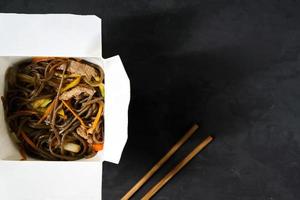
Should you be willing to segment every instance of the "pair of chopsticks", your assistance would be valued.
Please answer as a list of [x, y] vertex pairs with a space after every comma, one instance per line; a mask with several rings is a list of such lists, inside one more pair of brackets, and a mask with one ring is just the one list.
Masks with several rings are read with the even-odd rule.
[[[184, 144], [196, 131], [196, 130], [200, 127], [196, 124], [191, 127], [181, 139], [171, 148], [168, 153], [152, 167], [134, 186], [123, 196], [121, 200], [127, 200], [131, 198], [154, 174], [154, 173], [158, 171], [165, 162]], [[205, 140], [200, 143], [182, 160], [169, 172], [155, 185], [142, 197], [142, 200], [147, 200], [154, 196], [164, 185], [182, 169], [188, 162], [213, 140], [212, 136], [208, 136]]]

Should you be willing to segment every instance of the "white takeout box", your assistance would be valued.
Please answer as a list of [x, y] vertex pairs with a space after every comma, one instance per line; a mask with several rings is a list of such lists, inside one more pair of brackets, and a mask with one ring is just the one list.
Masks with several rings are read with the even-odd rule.
[[10, 137], [4, 118], [3, 106], [0, 107], [0, 199], [7, 200], [101, 200], [102, 167], [102, 161], [108, 161], [118, 163], [127, 139], [128, 110], [128, 106], [130, 98], [130, 83], [119, 56], [117, 56], [107, 59], [102, 59], [101, 28], [101, 19], [95, 16], [84, 16], [65, 14], [49, 14], [37, 15], [15, 14], [0, 14], [0, 95], [3, 96], [4, 92], [4, 77], [7, 68], [20, 60], [29, 59], [34, 56], [80, 57], [100, 65], [103, 67], [105, 75], [105, 104], [104, 117], [105, 121], [104, 138], [104, 149], [93, 158], [88, 160], [85, 159], [77, 161], [40, 161], [32, 159], [25, 161], [19, 161], [20, 157], [19, 152]]

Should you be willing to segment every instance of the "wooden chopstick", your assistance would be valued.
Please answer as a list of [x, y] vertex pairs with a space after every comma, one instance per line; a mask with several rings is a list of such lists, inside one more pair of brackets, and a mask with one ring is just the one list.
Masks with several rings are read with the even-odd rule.
[[140, 180], [120, 199], [123, 200], [127, 200], [133, 196], [137, 190], [139, 190], [143, 185], [146, 182], [152, 177], [155, 172], [159, 170], [164, 163], [183, 145], [195, 132], [199, 127], [197, 124], [193, 125], [179, 141], [171, 148], [167, 154], [156, 163]]
[[191, 152], [180, 162], [164, 177], [155, 185], [150, 189], [142, 199], [143, 200], [148, 200], [153, 196], [173, 177], [198, 153], [214, 139], [210, 136], [203, 141]]

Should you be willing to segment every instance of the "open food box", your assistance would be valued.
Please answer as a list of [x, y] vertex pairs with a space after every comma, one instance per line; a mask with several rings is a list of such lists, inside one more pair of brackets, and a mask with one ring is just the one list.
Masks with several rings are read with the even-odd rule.
[[106, 161], [118, 163], [127, 139], [128, 109], [130, 97], [130, 83], [119, 56], [106, 59], [102, 59], [101, 28], [101, 19], [95, 16], [85, 16], [62, 14], [28, 15], [24, 14], [0, 14], [0, 88], [1, 96], [4, 96], [5, 76], [7, 69], [16, 63], [36, 57], [65, 57], [80, 58], [101, 66], [104, 71], [105, 77], [104, 135], [104, 146], [103, 150], [98, 152], [93, 158], [73, 161], [48, 161], [38, 160], [29, 157], [26, 161], [20, 161], [20, 153], [16, 145], [11, 138], [11, 134], [5, 120], [3, 105], [0, 108], [0, 199], [11, 200], [63, 200], [80, 200], [84, 199], [89, 200], [101, 200], [102, 167], [102, 162]]

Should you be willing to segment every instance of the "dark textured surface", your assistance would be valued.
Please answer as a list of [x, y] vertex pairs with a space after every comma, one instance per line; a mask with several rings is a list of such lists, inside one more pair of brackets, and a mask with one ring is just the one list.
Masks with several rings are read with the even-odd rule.
[[196, 120], [201, 123], [201, 131], [175, 157], [172, 161], [155, 176], [136, 196], [136, 200], [171, 167], [199, 142], [207, 134], [215, 134], [216, 140], [197, 157], [156, 195], [154, 199], [167, 200], [175, 199], [236, 200], [295, 200], [300, 199], [300, 89], [300, 63], [299, 59], [300, 47], [300, 4], [295, 1], [178, 1], [174, 0], [162, 1], [68, 1], [40, 1], [0, 0], [0, 12], [96, 14], [103, 19], [103, 47], [104, 57], [120, 54], [132, 83], [132, 98], [129, 114], [129, 140], [119, 165], [104, 163], [103, 200], [119, 199], [177, 140]]

